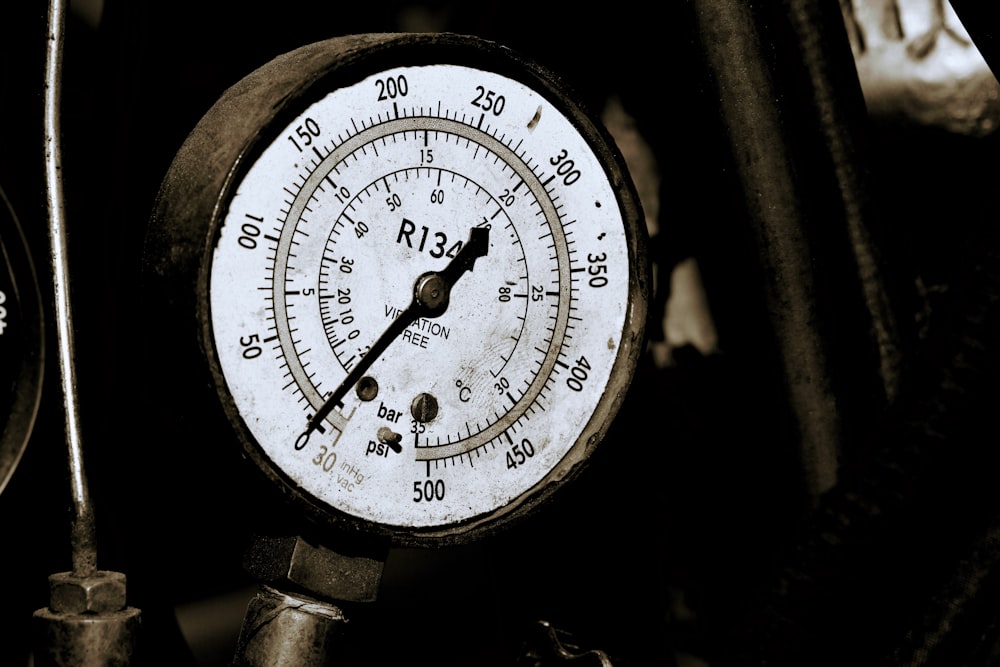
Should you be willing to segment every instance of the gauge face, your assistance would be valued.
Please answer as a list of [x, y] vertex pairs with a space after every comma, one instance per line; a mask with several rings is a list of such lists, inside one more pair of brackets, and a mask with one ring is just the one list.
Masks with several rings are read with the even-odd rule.
[[636, 206], [618, 171], [608, 171], [609, 150], [593, 127], [585, 131], [551, 100], [553, 94], [496, 71], [448, 62], [382, 68], [304, 100], [274, 128], [231, 185], [207, 264], [208, 337], [222, 387], [255, 460], [313, 506], [381, 530], [409, 535], [481, 525], [513, 510], [573, 473], [606, 427], [629, 381], [646, 311], [637, 294], [642, 272], [636, 250]]

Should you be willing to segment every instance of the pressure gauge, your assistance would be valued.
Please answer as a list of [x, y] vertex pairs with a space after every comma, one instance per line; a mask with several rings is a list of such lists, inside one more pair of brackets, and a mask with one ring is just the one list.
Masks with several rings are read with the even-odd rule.
[[621, 405], [643, 347], [648, 281], [641, 211], [623, 162], [602, 126], [586, 114], [553, 75], [493, 42], [452, 34], [379, 34], [343, 37], [305, 47], [272, 61], [229, 89], [194, 129], [166, 175], [154, 216], [153, 264], [161, 271], [190, 276], [204, 357], [224, 409], [248, 457], [314, 519], [408, 544], [455, 542], [492, 530], [533, 508], [582, 469]]
[[0, 493], [5, 488], [22, 457], [33, 430], [41, 399], [44, 368], [44, 339], [41, 297], [29, 247], [17, 217], [4, 191], [0, 188], [0, 292]]

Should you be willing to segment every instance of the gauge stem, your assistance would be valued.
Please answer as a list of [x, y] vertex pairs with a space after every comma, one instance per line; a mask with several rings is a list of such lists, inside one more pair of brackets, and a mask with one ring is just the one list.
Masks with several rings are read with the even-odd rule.
[[74, 513], [71, 525], [72, 566], [74, 575], [81, 577], [92, 576], [96, 571], [96, 534], [93, 508], [90, 500], [83, 458], [75, 377], [67, 254], [65, 211], [61, 174], [60, 111], [63, 48], [66, 18], [66, 0], [49, 0], [45, 77], [44, 110], [46, 198], [51, 253], [58, 355], [64, 404], [72, 500]]

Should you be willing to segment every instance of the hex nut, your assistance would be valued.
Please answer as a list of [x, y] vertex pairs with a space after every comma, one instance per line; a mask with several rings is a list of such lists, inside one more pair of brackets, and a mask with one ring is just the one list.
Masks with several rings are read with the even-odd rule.
[[50, 594], [49, 608], [56, 613], [78, 614], [91, 613], [100, 614], [120, 611], [126, 607], [126, 578], [124, 573], [109, 571], [97, 571], [91, 576], [79, 577], [70, 572], [52, 574], [49, 578]]

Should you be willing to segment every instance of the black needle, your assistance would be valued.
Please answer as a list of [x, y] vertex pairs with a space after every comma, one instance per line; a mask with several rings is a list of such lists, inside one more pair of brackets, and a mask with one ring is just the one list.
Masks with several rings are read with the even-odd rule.
[[306, 430], [300, 439], [318, 428], [323, 419], [339, 404], [347, 393], [397, 337], [411, 324], [419, 318], [435, 318], [444, 313], [448, 307], [451, 288], [466, 271], [472, 271], [476, 259], [488, 255], [489, 228], [475, 227], [470, 230], [469, 240], [447, 266], [441, 271], [422, 274], [415, 282], [412, 302], [391, 323], [335, 390], [329, 396], [313, 416], [309, 417]]

